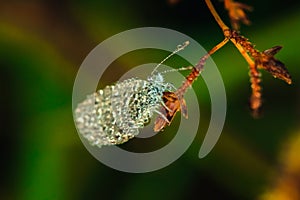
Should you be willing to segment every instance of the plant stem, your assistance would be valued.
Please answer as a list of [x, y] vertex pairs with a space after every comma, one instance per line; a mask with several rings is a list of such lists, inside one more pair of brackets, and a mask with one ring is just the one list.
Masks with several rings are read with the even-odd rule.
[[253, 66], [255, 66], [255, 63], [249, 55], [241, 45], [233, 38], [230, 39], [230, 40], [236, 47], [241, 54], [247, 62], [251, 68], [252, 65]]
[[214, 17], [221, 29], [222, 29], [224, 36], [230, 38], [231, 41], [236, 47], [248, 63], [251, 69], [255, 65], [254, 61], [252, 59], [245, 50], [235, 39], [231, 37], [232, 31], [230, 31], [229, 27], [226, 25], [225, 24], [216, 11], [212, 3], [211, 4], [211, 0], [205, 0], [206, 3], [210, 11]]
[[242, 45], [237, 42], [235, 38], [231, 38], [230, 40], [236, 47], [247, 62], [249, 65], [249, 72], [250, 80], [251, 84], [252, 94], [250, 98], [250, 109], [251, 107], [253, 117], [258, 117], [259, 115], [259, 108], [260, 108], [262, 104], [261, 96], [261, 89], [262, 91], [260, 84], [261, 80], [260, 78], [260, 74], [255, 63], [249, 55], [242, 46]]
[[190, 85], [193, 83], [202, 71], [206, 61], [209, 57], [210, 56], [225, 45], [229, 40], [230, 39], [226, 38], [225, 39], [213, 47], [208, 53], [204, 55], [193, 69], [191, 73], [186, 77], [186, 80], [182, 85], [176, 92], [177, 96], [182, 96]]
[[221, 28], [224, 34], [225, 32], [225, 31], [229, 29], [230, 28], [226, 25], [225, 24], [220, 17], [216, 11], [213, 5], [210, 0], [205, 0], [206, 3], [210, 11], [214, 17], [218, 24]]

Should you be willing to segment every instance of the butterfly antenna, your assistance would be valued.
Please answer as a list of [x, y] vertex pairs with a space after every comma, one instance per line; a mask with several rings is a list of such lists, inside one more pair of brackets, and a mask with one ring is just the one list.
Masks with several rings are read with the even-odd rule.
[[190, 42], [188, 41], [184, 42], [182, 45], [178, 45], [176, 49], [164, 59], [155, 67], [151, 74], [151, 75], [155, 72], [156, 72], [159, 67], [167, 60], [175, 54], [182, 50], [187, 46], [188, 46]]
[[184, 67], [176, 69], [174, 69], [166, 70], [160, 73], [161, 74], [163, 74], [171, 72], [183, 71], [187, 70], [191, 70], [195, 67], [191, 66], [187, 66], [189, 67]]

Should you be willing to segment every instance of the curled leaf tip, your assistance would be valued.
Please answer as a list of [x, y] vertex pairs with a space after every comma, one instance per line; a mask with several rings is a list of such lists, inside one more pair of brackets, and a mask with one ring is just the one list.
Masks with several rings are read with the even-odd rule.
[[271, 56], [273, 56], [279, 52], [282, 48], [282, 46], [275, 46], [271, 48], [264, 51], [262, 52], [265, 54]]
[[260, 53], [260, 54], [255, 60], [257, 66], [269, 72], [273, 77], [278, 78], [284, 81], [289, 84], [293, 83], [292, 82], [292, 80], [291, 76], [286, 67], [283, 63], [275, 58], [274, 59], [274, 55], [278, 53], [281, 49], [283, 47], [279, 46], [275, 46]]

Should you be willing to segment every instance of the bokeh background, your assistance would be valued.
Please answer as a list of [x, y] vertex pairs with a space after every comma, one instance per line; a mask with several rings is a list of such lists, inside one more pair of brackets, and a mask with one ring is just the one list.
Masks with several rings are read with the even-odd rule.
[[[170, 28], [191, 36], [208, 50], [223, 39], [222, 33], [209, 12], [203, 0], [169, 0], [122, 1], [118, 0], [86, 1], [51, 0], [9, 1], [0, 2], [0, 76], [1, 144], [0, 148], [1, 164], [0, 199], [187, 199], [289, 199], [294, 200], [300, 199], [300, 106], [299, 66], [300, 4], [297, 0], [249, 1], [242, 1], [253, 6], [255, 10], [248, 15], [252, 22], [251, 26], [241, 26], [242, 33], [253, 41], [258, 49], [263, 50], [276, 45], [283, 45], [283, 49], [276, 57], [285, 63], [293, 77], [293, 84], [289, 85], [263, 72], [264, 116], [259, 119], [252, 119], [247, 105], [251, 90], [246, 63], [231, 43], [212, 56], [224, 79], [228, 102], [228, 109], [224, 130], [219, 141], [211, 153], [203, 159], [198, 159], [198, 152], [208, 125], [210, 114], [210, 101], [205, 85], [200, 78], [193, 86], [198, 94], [201, 116], [199, 132], [193, 143], [184, 155], [171, 165], [158, 171], [142, 174], [127, 174], [107, 167], [94, 158], [83, 146], [74, 127], [71, 104], [72, 88], [76, 73], [85, 57], [97, 44], [113, 35], [131, 28], [150, 26]], [[113, 63], [99, 82], [99, 88], [115, 82], [124, 73], [136, 65], [151, 62], [160, 62], [168, 53], [151, 49], [128, 54]], [[164, 146], [175, 135], [179, 114], [173, 124], [162, 133], [150, 139], [137, 139], [124, 144], [123, 148], [138, 152], [146, 152]], [[221, 1], [212, 1], [227, 24], [229, 19]], [[181, 67], [175, 58], [166, 63], [171, 66]]]

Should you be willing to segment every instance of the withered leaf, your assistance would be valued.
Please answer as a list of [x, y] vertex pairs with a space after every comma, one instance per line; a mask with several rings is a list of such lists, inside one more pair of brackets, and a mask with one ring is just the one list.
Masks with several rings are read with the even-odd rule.
[[283, 47], [279, 46], [275, 46], [262, 52], [255, 58], [255, 62], [258, 67], [267, 71], [272, 74], [275, 78], [278, 78], [290, 84], [292, 83], [291, 76], [288, 71], [285, 65], [280, 61], [275, 58], [274, 59], [274, 55], [278, 53], [281, 49]]

